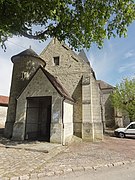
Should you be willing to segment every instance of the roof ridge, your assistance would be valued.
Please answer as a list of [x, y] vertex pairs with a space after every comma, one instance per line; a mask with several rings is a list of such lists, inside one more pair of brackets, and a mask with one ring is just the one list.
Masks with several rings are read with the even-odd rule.
[[84, 50], [85, 49], [81, 49], [81, 50], [78, 55], [79, 56], [88, 64], [90, 64], [90, 63]]
[[101, 89], [113, 89], [115, 87], [106, 82], [102, 80], [97, 80], [97, 84], [98, 82]]
[[59, 81], [58, 79], [57, 79], [51, 74], [46, 70], [45, 69], [45, 68], [41, 66], [40, 65], [31, 77], [28, 82], [26, 86], [23, 88], [21, 92], [17, 98], [18, 99], [26, 88], [35, 75], [40, 68], [47, 77], [51, 83], [61, 96], [63, 96], [67, 99], [71, 101], [74, 101], [72, 97], [70, 96], [66, 90]]
[[42, 67], [41, 68], [47, 77], [51, 82], [52, 84], [61, 96], [63, 96], [67, 99], [72, 100], [70, 101], [74, 101], [72, 97], [71, 97], [67, 91], [63, 86], [60, 81], [46, 70]]

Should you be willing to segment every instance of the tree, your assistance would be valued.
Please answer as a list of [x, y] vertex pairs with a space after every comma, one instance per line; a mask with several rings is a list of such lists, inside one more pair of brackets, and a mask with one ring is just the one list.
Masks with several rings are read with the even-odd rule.
[[127, 112], [131, 121], [135, 121], [135, 78], [131, 79], [124, 79], [120, 84], [116, 85], [116, 87], [112, 95], [112, 100], [114, 107], [115, 107], [120, 110], [125, 111]]
[[3, 47], [5, 42], [9, 36], [17, 35], [18, 36], [24, 36], [29, 38], [41, 40], [45, 40], [49, 37], [56, 37], [60, 40], [67, 40], [70, 45], [75, 48], [80, 48], [84, 47], [89, 49], [92, 43], [96, 43], [100, 47], [102, 47], [105, 38], [115, 37], [117, 35], [120, 37], [124, 35], [125, 37], [127, 32], [127, 28], [135, 19], [135, 5], [134, 0], [70, 0], [8, 0], [0, 0], [0, 42]]

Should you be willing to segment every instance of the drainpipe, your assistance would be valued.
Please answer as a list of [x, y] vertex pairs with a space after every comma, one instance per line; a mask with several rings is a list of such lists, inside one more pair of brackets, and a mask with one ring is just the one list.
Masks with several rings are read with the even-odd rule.
[[65, 97], [63, 97], [62, 104], [62, 145], [64, 146], [65, 145], [64, 138], [64, 103]]

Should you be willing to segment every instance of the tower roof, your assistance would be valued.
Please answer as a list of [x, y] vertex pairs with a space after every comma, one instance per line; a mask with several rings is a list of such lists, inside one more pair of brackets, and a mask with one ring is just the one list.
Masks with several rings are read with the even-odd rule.
[[82, 49], [78, 55], [87, 63], [90, 64], [90, 63], [83, 49]]
[[115, 88], [111, 85], [101, 80], [97, 80], [97, 82], [99, 85], [101, 90], [106, 89], [113, 89]]
[[69, 100], [74, 102], [73, 98], [69, 95], [67, 91], [62, 85], [57, 78], [56, 78], [51, 74], [43, 68], [41, 67], [44, 73], [50, 81], [55, 88], [59, 93], [59, 94]]
[[32, 57], [37, 58], [45, 64], [45, 61], [40, 57], [39, 57], [37, 53], [30, 48], [28, 49], [27, 49], [18, 54], [11, 57], [11, 61], [14, 63], [18, 58], [20, 59], [22, 57]]

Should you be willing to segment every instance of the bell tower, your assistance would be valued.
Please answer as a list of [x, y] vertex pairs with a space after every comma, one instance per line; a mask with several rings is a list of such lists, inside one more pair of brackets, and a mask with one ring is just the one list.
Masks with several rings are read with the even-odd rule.
[[11, 83], [10, 94], [9, 105], [7, 114], [7, 118], [5, 126], [5, 130], [4, 133], [5, 137], [10, 138], [12, 137], [12, 133], [16, 115], [16, 107], [17, 99], [23, 90], [27, 85], [32, 76], [39, 66], [44, 66], [46, 65], [45, 61], [40, 58], [32, 49], [28, 49], [12, 57], [11, 60], [13, 64], [12, 80]]

